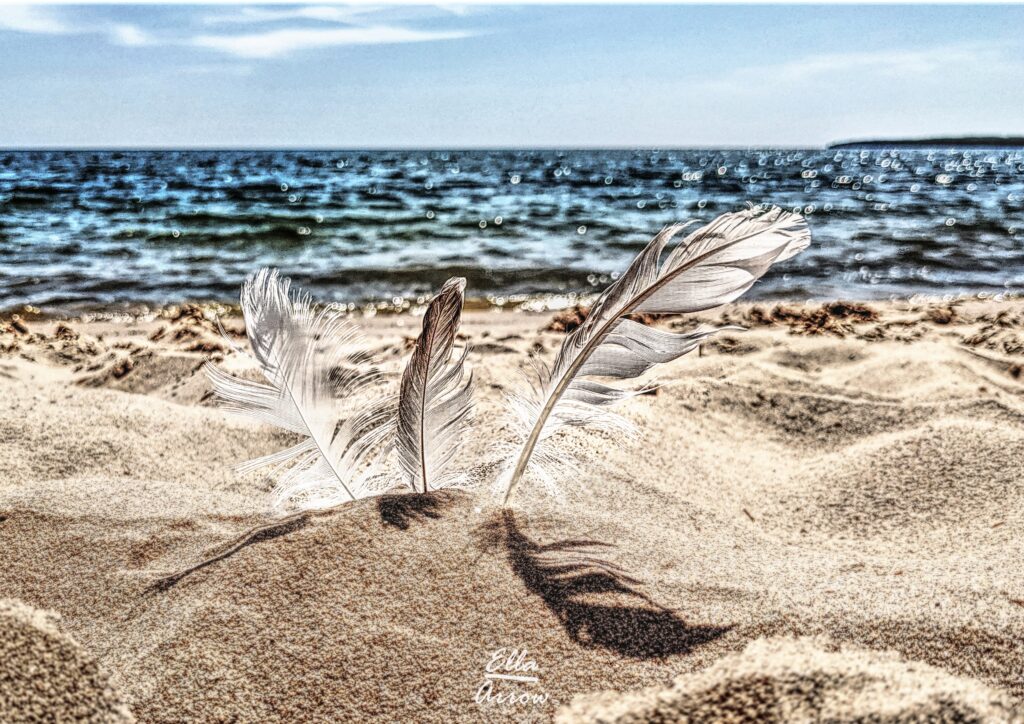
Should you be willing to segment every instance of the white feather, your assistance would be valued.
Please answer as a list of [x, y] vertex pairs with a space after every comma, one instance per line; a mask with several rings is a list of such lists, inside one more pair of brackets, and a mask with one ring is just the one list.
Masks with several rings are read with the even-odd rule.
[[398, 411], [396, 446], [398, 462], [405, 483], [414, 491], [422, 492], [460, 485], [464, 480], [450, 467], [468, 427], [472, 411], [472, 375], [466, 375], [465, 364], [468, 347], [455, 356], [454, 347], [460, 323], [466, 279], [454, 278], [449, 280], [430, 303], [424, 316], [422, 330], [403, 374]]
[[660, 263], [666, 244], [685, 227], [673, 225], [657, 235], [616, 282], [609, 286], [592, 307], [584, 323], [567, 336], [551, 368], [542, 372], [533, 389], [513, 397], [513, 407], [520, 422], [521, 443], [515, 463], [496, 483], [506, 505], [528, 468], [550, 480], [538, 464], [552, 457], [537, 449], [564, 425], [593, 425], [607, 427], [622, 424], [607, 407], [635, 394], [586, 378], [601, 377], [631, 380], [658, 364], [671, 361], [696, 348], [702, 340], [720, 330], [707, 329], [687, 334], [677, 334], [654, 329], [624, 318], [633, 313], [694, 313], [732, 302], [749, 289], [776, 262], [790, 258], [810, 245], [810, 234], [804, 218], [773, 207], [726, 214], [690, 234]]
[[[241, 293], [241, 307], [253, 356], [258, 363], [266, 382], [257, 382], [235, 377], [207, 362], [206, 370], [222, 408], [299, 435], [303, 439], [296, 445], [241, 464], [239, 470], [246, 472], [269, 467], [268, 476], [276, 481], [269, 507], [275, 513], [331, 507], [379, 492], [382, 480], [373, 463], [379, 458], [378, 448], [393, 428], [395, 399], [383, 396], [355, 405], [354, 400], [368, 395], [379, 376], [362, 353], [345, 352], [360, 341], [357, 330], [340, 312], [329, 309], [315, 310], [308, 295], [292, 291], [289, 279], [281, 279], [276, 270], [262, 269], [244, 282]], [[351, 413], [339, 424], [343, 407], [350, 407]]]

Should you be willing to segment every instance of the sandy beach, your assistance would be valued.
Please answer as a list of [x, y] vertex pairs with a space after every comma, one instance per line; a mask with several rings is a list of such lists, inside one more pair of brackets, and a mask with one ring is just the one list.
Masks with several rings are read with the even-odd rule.
[[[234, 465], [288, 444], [288, 435], [232, 417], [214, 406], [202, 365], [208, 358], [232, 372], [255, 371], [252, 363], [224, 344], [209, 313], [187, 306], [139, 320], [0, 319], [0, 721], [190, 721], [492, 721], [633, 722], [828, 718], [834, 721], [1021, 721], [1024, 698], [1024, 544], [1024, 301], [969, 300], [952, 303], [745, 304], [697, 317], [657, 319], [664, 329], [688, 329], [700, 322], [744, 325], [639, 381], [663, 384], [620, 408], [641, 434], [623, 444], [589, 430], [567, 430], [558, 444], [580, 462], [560, 501], [528, 485], [510, 510], [495, 510], [486, 490], [370, 499], [266, 529], [236, 547], [227, 544], [253, 526], [264, 524], [268, 485], [258, 475], [238, 476]], [[574, 315], [467, 311], [462, 328], [476, 375], [477, 433], [464, 452], [467, 468], [493, 463], [492, 444], [505, 434], [503, 396], [531, 355], [551, 359]], [[399, 371], [420, 319], [409, 315], [357, 319], [387, 370]], [[217, 553], [220, 558], [180, 579], [166, 576]], [[242, 319], [229, 316], [224, 327], [237, 334]]]

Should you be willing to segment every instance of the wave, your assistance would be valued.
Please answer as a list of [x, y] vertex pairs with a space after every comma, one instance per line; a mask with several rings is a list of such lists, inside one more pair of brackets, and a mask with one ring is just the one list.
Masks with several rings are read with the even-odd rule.
[[245, 271], [268, 263], [315, 282], [326, 297], [360, 303], [418, 293], [454, 274], [466, 276], [480, 295], [589, 292], [592, 279], [618, 272], [660, 227], [677, 221], [706, 218], [753, 203], [769, 202], [807, 214], [815, 246], [751, 292], [755, 295], [811, 295], [817, 289], [852, 297], [1000, 289], [1024, 293], [1024, 155], [1017, 151], [883, 150], [521, 150], [475, 151], [41, 151], [0, 153], [0, 260], [7, 272], [0, 290], [0, 303], [45, 306], [69, 299], [85, 302], [176, 301], [187, 291], [208, 298], [230, 298]]

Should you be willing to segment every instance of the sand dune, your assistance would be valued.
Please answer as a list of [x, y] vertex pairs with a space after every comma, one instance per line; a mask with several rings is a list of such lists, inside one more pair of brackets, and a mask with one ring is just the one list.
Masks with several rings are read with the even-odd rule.
[[[245, 359], [228, 351], [200, 312], [187, 308], [147, 321], [29, 322], [27, 333], [0, 323], [0, 544], [0, 595], [61, 614], [64, 630], [84, 647], [139, 721], [226, 720], [550, 721], [562, 706], [588, 722], [609, 713], [641, 711], [663, 686], [669, 706], [724, 707], [742, 721], [749, 700], [778, 712], [830, 712], [903, 721], [924, 711], [1010, 719], [1024, 696], [1024, 578], [1020, 529], [1024, 516], [1024, 389], [1016, 340], [1024, 337], [1024, 304], [976, 302], [954, 305], [734, 306], [705, 320], [745, 323], [751, 331], [728, 334], [659, 372], [660, 391], [631, 400], [623, 411], [643, 432], [621, 446], [602, 434], [570, 430], [561, 447], [582, 461], [559, 503], [525, 487], [514, 512], [491, 511], [485, 498], [461, 493], [387, 497], [289, 523], [228, 552], [225, 543], [261, 521], [266, 485], [257, 477], [237, 477], [233, 464], [283, 445], [287, 437], [228, 416], [211, 406], [200, 364], [208, 357], [235, 370], [246, 370]], [[536, 314], [467, 313], [463, 331], [475, 347], [480, 428], [464, 459], [485, 465], [491, 440], [503, 434], [501, 394], [531, 351], [550, 358], [563, 336]], [[419, 320], [383, 316], [365, 321], [370, 346], [397, 370]], [[163, 587], [161, 577], [218, 551], [223, 558]], [[517, 667], [487, 669], [499, 649], [525, 651]], [[797, 682], [783, 692], [745, 684], [759, 670], [765, 681]], [[486, 673], [520, 674], [529, 659], [535, 683], [486, 678]], [[530, 701], [496, 702], [503, 693], [524, 694]], [[475, 701], [490, 680], [491, 701]], [[695, 322], [667, 319], [666, 329]]]
[[873, 652], [811, 639], [757, 639], [738, 655], [728, 655], [703, 672], [678, 677], [671, 687], [627, 693], [613, 692], [579, 698], [557, 714], [559, 724], [596, 723], [784, 721], [878, 721], [915, 723], [965, 721], [1010, 722], [1022, 719], [1008, 696], [972, 681], [958, 678], [924, 664], [907, 662], [891, 652]]

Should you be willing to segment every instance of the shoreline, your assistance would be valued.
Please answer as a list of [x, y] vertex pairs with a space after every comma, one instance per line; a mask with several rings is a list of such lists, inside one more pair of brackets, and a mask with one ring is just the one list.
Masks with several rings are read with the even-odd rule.
[[[208, 316], [241, 316], [238, 301], [203, 299], [183, 299], [179, 301], [162, 303], [134, 302], [77, 305], [53, 308], [41, 308], [27, 303], [0, 308], [0, 321], [16, 315], [25, 320], [52, 321], [145, 321], [173, 316], [183, 309], [198, 309]], [[818, 297], [769, 297], [738, 302], [732, 306], [773, 306], [778, 304], [809, 306], [840, 302], [887, 306], [908, 306], [977, 303], [1003, 303], [1024, 299], [1024, 293], [960, 292], [945, 294], [892, 295], [882, 298], [850, 296]], [[587, 307], [598, 297], [598, 293], [572, 293], [563, 294], [515, 295], [508, 297], [466, 297], [464, 308], [467, 312], [553, 314], [579, 306]], [[413, 300], [404, 299], [398, 304], [385, 301], [362, 304], [335, 302], [317, 305], [348, 310], [354, 319], [384, 316], [421, 315], [430, 297], [424, 296]]]

